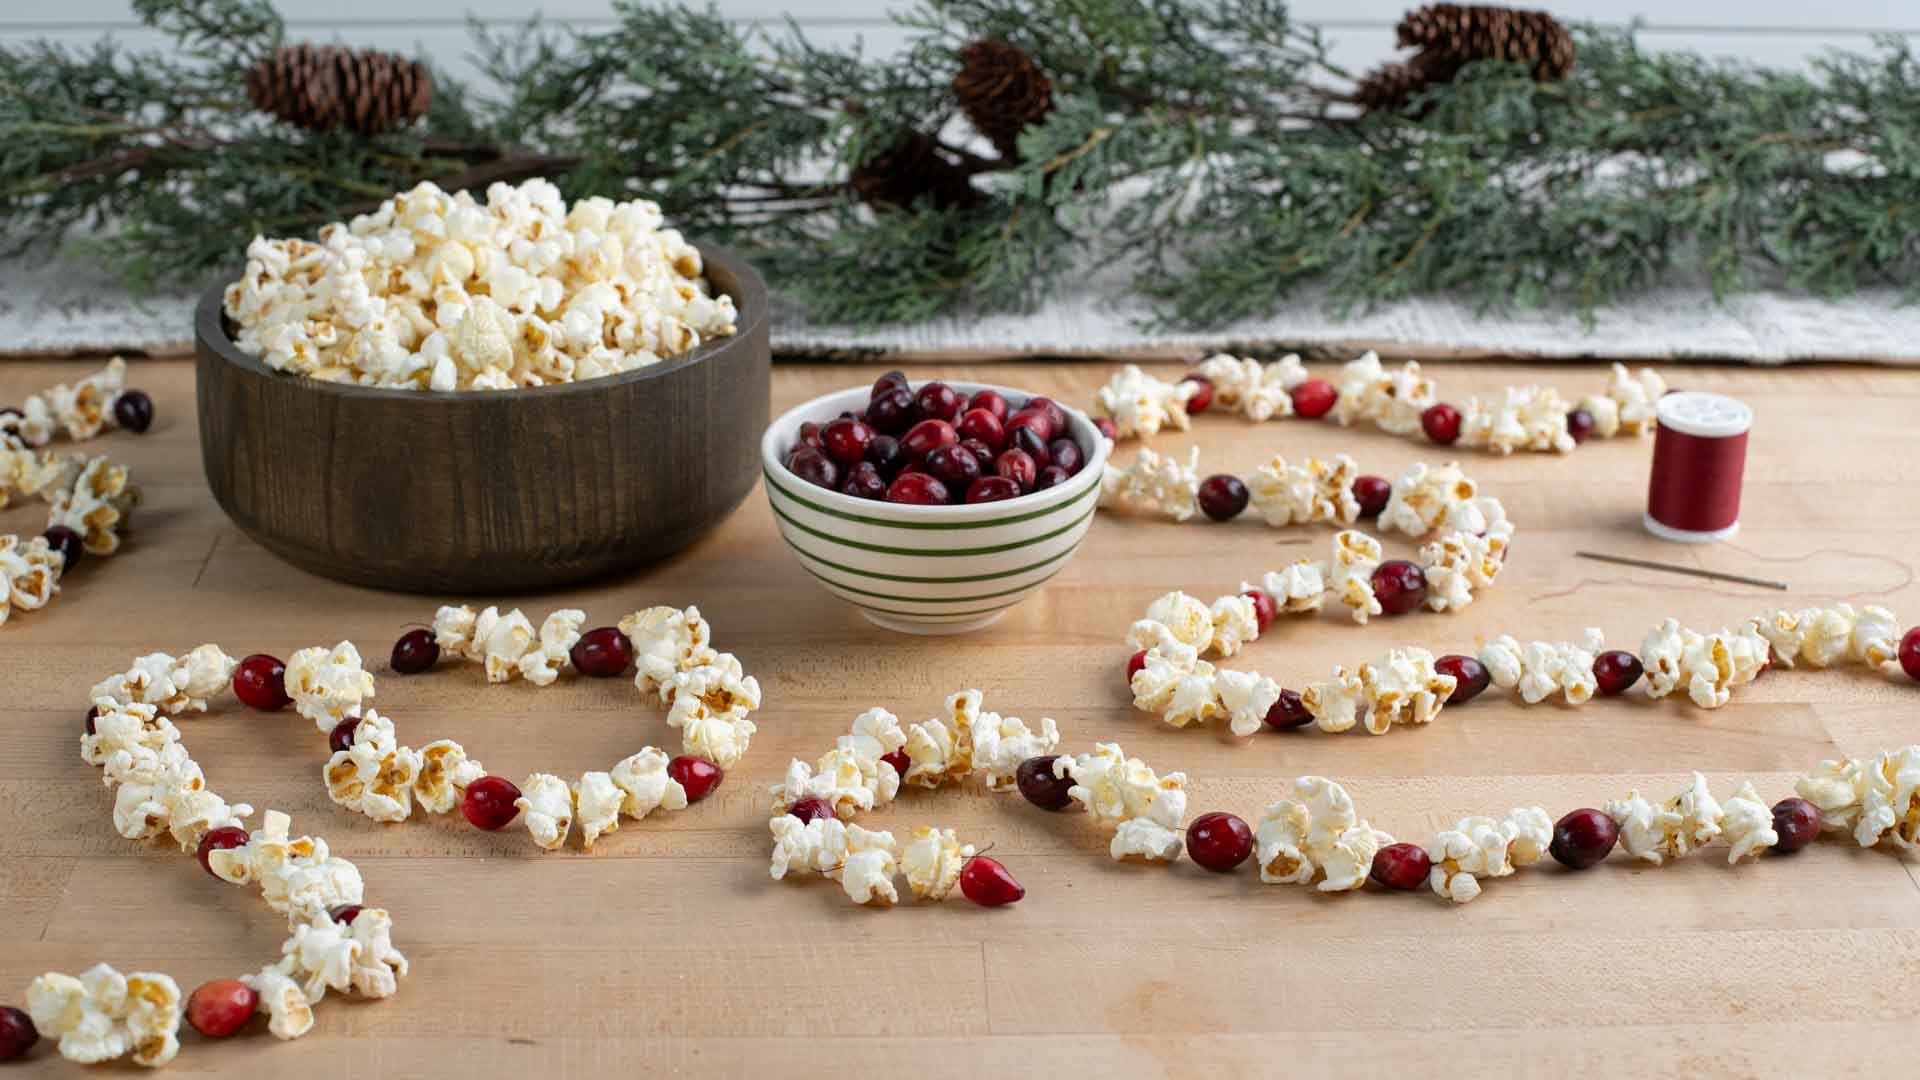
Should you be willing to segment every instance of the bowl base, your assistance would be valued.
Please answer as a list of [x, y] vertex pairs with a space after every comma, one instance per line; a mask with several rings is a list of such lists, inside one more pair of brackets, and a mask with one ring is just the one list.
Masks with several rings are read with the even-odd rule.
[[964, 634], [984, 628], [998, 621], [1005, 613], [1005, 609], [969, 620], [945, 622], [926, 622], [908, 618], [897, 617], [862, 609], [861, 614], [874, 624], [888, 630], [920, 636], [948, 636]]

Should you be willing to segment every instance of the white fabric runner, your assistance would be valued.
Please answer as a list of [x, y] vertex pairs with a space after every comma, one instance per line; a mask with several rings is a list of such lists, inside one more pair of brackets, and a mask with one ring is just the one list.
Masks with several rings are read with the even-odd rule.
[[[1920, 305], [1904, 305], [1897, 291], [1883, 288], [1832, 301], [1782, 290], [1741, 293], [1717, 303], [1705, 287], [1675, 286], [1600, 312], [1591, 331], [1568, 312], [1514, 311], [1480, 314], [1469, 304], [1442, 298], [1410, 300], [1339, 318], [1314, 298], [1300, 298], [1272, 316], [1209, 332], [1156, 332], [1139, 329], [1143, 311], [1108, 299], [1123, 294], [1111, 276], [1094, 275], [1075, 293], [1058, 298], [1035, 313], [939, 319], [919, 325], [865, 329], [808, 324], [785, 305], [778, 305], [772, 339], [776, 353], [836, 356], [898, 353], [958, 357], [1177, 355], [1220, 350], [1260, 351], [1298, 347], [1338, 351], [1371, 348], [1403, 355], [1564, 359], [1670, 357], [1774, 364], [1813, 359], [1920, 365]], [[178, 291], [132, 296], [108, 269], [67, 254], [0, 261], [0, 354], [132, 351], [176, 353], [191, 349], [193, 293]]]

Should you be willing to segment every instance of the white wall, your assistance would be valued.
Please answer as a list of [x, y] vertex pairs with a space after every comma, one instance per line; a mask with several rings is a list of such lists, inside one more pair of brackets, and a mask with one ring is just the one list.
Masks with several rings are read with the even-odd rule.
[[[1541, 4], [1565, 18], [1621, 24], [1640, 18], [1646, 47], [1691, 50], [1791, 66], [1827, 48], [1865, 49], [1876, 32], [1920, 35], [1920, 5], [1910, 0], [1649, 0], [1563, 0]], [[519, 22], [537, 5], [549, 20], [592, 26], [612, 21], [610, 0], [553, 0], [531, 5], [524, 0], [282, 0], [293, 36], [377, 45], [406, 52], [425, 50], [460, 74], [466, 74], [467, 15], [504, 23]], [[80, 44], [110, 32], [130, 45], [152, 46], [161, 40], [132, 19], [128, 0], [0, 0], [0, 42], [42, 37]], [[718, 0], [721, 9], [738, 20], [779, 20], [790, 14], [813, 36], [825, 40], [863, 39], [869, 52], [888, 52], [903, 40], [884, 15], [901, 0]], [[1393, 52], [1392, 25], [1417, 0], [1296, 0], [1291, 6], [1297, 20], [1320, 24], [1336, 42], [1335, 61], [1356, 70], [1373, 65]]]

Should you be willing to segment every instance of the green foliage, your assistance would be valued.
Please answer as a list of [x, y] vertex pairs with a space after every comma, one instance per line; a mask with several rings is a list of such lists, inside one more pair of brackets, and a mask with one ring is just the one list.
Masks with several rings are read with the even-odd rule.
[[[1337, 104], [1346, 82], [1315, 32], [1292, 26], [1282, 0], [928, 0], [897, 18], [914, 36], [908, 54], [888, 62], [811, 42], [795, 27], [745, 27], [704, 8], [623, 2], [613, 25], [580, 31], [534, 23], [493, 33], [475, 24], [475, 48], [500, 95], [477, 96], [437, 75], [433, 109], [412, 130], [371, 138], [297, 131], [252, 112], [243, 89], [246, 67], [283, 40], [283, 25], [268, 0], [136, 0], [139, 15], [179, 43], [165, 54], [131, 54], [109, 41], [81, 51], [37, 43], [0, 50], [0, 238], [16, 247], [83, 230], [137, 282], [199, 280], [230, 269], [253, 234], [304, 234], [426, 179], [456, 188], [549, 175], [570, 195], [654, 198], [684, 232], [741, 246], [814, 318], [867, 324], [1033, 306], [1093, 265], [1120, 264], [1166, 326], [1212, 325], [1266, 313], [1298, 293], [1347, 307], [1443, 291], [1489, 306], [1563, 304], [1584, 312], [1674, 277], [1706, 279], [1720, 295], [1778, 281], [1826, 295], [1920, 279], [1920, 66], [1901, 40], [1823, 59], [1811, 75], [1639, 51], [1630, 32], [1579, 31], [1579, 62], [1565, 82], [1535, 84], [1519, 66], [1479, 63], [1395, 113], [1358, 116]], [[1022, 46], [1052, 79], [1053, 112], [1020, 136], [1018, 160], [1001, 160], [970, 134], [949, 87], [962, 45], [991, 36]], [[847, 179], [911, 131], [938, 139], [940, 160], [981, 193], [977, 205], [941, 208], [924, 198], [906, 210], [863, 205]]]

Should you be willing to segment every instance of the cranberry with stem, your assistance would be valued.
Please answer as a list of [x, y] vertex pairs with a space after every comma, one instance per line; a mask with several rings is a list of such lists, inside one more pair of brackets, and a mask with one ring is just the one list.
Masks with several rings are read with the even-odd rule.
[[1002, 906], [1016, 902], [1024, 897], [1025, 890], [998, 861], [986, 856], [973, 856], [963, 867], [960, 877], [961, 891], [966, 898], [983, 906]]

